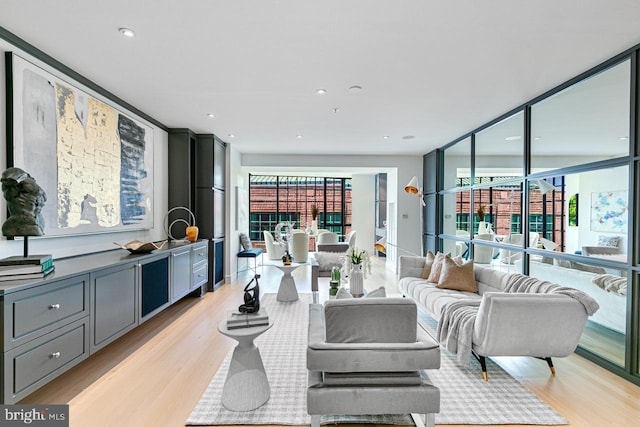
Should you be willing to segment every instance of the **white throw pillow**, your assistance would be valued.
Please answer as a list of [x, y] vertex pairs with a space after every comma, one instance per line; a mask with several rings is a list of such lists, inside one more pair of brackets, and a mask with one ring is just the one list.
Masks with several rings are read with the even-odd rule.
[[365, 297], [366, 298], [386, 297], [386, 291], [383, 285], [380, 287], [366, 294]]
[[338, 290], [336, 294], [336, 299], [349, 299], [354, 297], [345, 289], [345, 288], [341, 286]]
[[315, 257], [318, 262], [320, 271], [331, 271], [333, 266], [342, 266], [344, 254], [337, 252], [316, 252]]

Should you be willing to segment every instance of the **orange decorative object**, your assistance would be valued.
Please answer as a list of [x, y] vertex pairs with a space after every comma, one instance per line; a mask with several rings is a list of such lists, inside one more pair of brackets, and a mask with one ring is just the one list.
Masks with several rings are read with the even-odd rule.
[[186, 237], [190, 242], [194, 242], [197, 240], [198, 236], [199, 230], [197, 226], [188, 226], [186, 229]]

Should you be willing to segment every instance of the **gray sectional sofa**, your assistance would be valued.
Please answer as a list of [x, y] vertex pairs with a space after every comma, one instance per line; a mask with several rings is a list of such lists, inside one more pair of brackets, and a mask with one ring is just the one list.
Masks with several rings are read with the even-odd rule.
[[400, 290], [403, 295], [414, 300], [419, 307], [438, 322], [446, 305], [450, 302], [465, 299], [480, 301], [478, 311], [473, 325], [472, 346], [473, 355], [482, 363], [483, 377], [487, 379], [485, 357], [496, 356], [530, 356], [546, 359], [551, 371], [555, 375], [551, 357], [565, 357], [574, 351], [585, 326], [588, 316], [586, 309], [578, 300], [566, 295], [550, 293], [504, 293], [510, 274], [478, 265], [474, 265], [474, 273], [479, 293], [464, 292], [438, 288], [437, 284], [428, 282], [421, 277], [425, 263], [425, 257], [400, 256], [398, 277]]

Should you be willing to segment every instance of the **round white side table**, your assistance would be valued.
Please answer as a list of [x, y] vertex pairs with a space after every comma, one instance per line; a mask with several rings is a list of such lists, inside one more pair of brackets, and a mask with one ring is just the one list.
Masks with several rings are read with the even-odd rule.
[[258, 347], [254, 344], [254, 339], [273, 326], [274, 321], [270, 320], [268, 325], [247, 327], [243, 328], [227, 329], [226, 320], [218, 324], [219, 332], [238, 341], [238, 345], [234, 349], [229, 369], [222, 393], [222, 403], [224, 407], [232, 411], [241, 412], [253, 410], [261, 406], [270, 399], [270, 387]]
[[299, 264], [283, 265], [273, 265], [284, 273], [282, 278], [280, 284], [277, 295], [276, 300], [282, 302], [286, 302], [297, 301], [299, 298], [294, 279], [291, 274], [292, 272], [303, 264], [297, 263]]

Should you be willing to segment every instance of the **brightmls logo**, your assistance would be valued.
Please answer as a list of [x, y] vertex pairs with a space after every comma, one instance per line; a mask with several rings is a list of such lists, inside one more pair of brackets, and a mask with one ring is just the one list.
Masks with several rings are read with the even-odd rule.
[[4, 427], [23, 426], [27, 425], [39, 427], [69, 427], [69, 409], [68, 405], [1, 405], [0, 427]]

